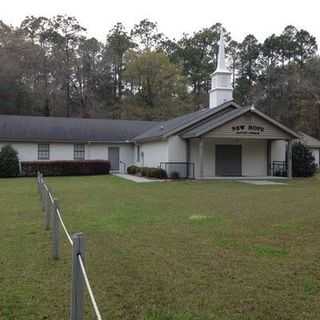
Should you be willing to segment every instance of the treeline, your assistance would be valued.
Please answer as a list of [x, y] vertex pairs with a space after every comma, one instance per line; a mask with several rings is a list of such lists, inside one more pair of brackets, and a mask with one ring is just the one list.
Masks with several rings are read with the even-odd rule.
[[[184, 34], [179, 40], [171, 40], [159, 31], [156, 23], [145, 19], [133, 26], [132, 30], [126, 30], [122, 23], [116, 24], [106, 35], [106, 39], [103, 43], [94, 38], [87, 38], [85, 29], [76, 18], [58, 15], [52, 18], [30, 16], [25, 18], [19, 27], [13, 27], [0, 22], [0, 112], [10, 114], [27, 114], [51, 116], [102, 117], [136, 119], [164, 119], [198, 109], [208, 105], [208, 92], [210, 88], [210, 75], [215, 69], [220, 31], [223, 27], [219, 23], [191, 34]], [[241, 104], [255, 106], [292, 127], [320, 137], [320, 62], [317, 52], [316, 38], [304, 30], [299, 30], [293, 26], [287, 26], [280, 35], [271, 34], [262, 44], [251, 34], [247, 35], [241, 43], [236, 42], [225, 29], [226, 50], [230, 68], [233, 74], [234, 97]]]

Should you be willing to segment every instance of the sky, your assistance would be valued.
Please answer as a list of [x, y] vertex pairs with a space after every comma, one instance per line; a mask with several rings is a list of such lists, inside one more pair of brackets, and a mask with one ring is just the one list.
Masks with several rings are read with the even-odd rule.
[[286, 25], [292, 24], [298, 28], [305, 29], [315, 36], [320, 45], [320, 0], [314, 0], [254, 0], [148, 0], [120, 0], [116, 1], [104, 0], [56, 0], [52, 1], [40, 0], [11, 0], [0, 2], [0, 20], [17, 27], [26, 15], [30, 15], [51, 17], [57, 14], [66, 14], [77, 17], [81, 25], [87, 28], [87, 35], [96, 37], [101, 41], [105, 40], [107, 32], [111, 29], [114, 24], [120, 21], [129, 29], [144, 18], [157, 22], [159, 30], [170, 38], [179, 39], [183, 33], [191, 33], [205, 27], [209, 27], [217, 22], [221, 22], [235, 40], [240, 41], [248, 34], [252, 33], [261, 41], [273, 33], [280, 34]]

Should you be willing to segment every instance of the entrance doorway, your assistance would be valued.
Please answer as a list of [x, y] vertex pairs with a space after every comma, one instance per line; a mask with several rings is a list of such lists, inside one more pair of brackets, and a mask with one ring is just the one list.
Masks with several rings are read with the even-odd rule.
[[108, 147], [108, 158], [110, 162], [111, 168], [111, 170], [115, 171], [119, 171], [120, 157], [119, 147]]
[[242, 164], [241, 166], [242, 160], [241, 154], [242, 152], [241, 145], [216, 145], [216, 161], [215, 165], [216, 169], [216, 176], [242, 176]]

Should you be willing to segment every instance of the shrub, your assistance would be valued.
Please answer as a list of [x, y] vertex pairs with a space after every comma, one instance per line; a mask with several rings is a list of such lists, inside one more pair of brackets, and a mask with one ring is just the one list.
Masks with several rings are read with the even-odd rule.
[[167, 174], [166, 171], [160, 168], [149, 168], [148, 175], [148, 177], [152, 178], [163, 179], [167, 178]]
[[170, 178], [173, 179], [179, 179], [180, 177], [180, 176], [179, 172], [175, 171], [172, 171], [170, 174]]
[[139, 174], [144, 177], [155, 178], [159, 179], [163, 179], [167, 178], [167, 174], [166, 171], [160, 168], [148, 167], [139, 167], [132, 165], [133, 166], [129, 166], [127, 169], [128, 174]]
[[128, 174], [132, 174], [134, 175], [140, 172], [140, 167], [133, 165], [132, 165], [127, 168], [127, 172]]
[[312, 176], [314, 175], [316, 171], [316, 167], [315, 160], [311, 152], [301, 143], [295, 143], [292, 148], [292, 173], [294, 177], [307, 177]]
[[141, 167], [140, 170], [141, 176], [144, 177], [148, 177], [149, 175], [149, 168], [147, 167]]
[[1, 149], [0, 154], [0, 177], [17, 177], [19, 174], [19, 161], [17, 151], [13, 149], [11, 145], [6, 145]]
[[84, 160], [80, 161], [74, 160], [69, 161], [43, 161], [21, 162], [22, 172], [23, 176], [36, 176], [37, 172], [41, 172], [45, 176], [67, 176], [88, 175], [92, 175], [109, 174], [110, 168], [110, 162], [103, 160]]

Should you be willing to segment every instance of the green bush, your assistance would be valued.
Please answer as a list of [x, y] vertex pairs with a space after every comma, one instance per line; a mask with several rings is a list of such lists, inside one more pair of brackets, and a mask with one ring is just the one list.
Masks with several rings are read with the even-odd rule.
[[149, 169], [151, 168], [145, 167], [141, 167], [140, 170], [141, 176], [144, 177], [148, 177], [149, 175]]
[[136, 166], [129, 166], [127, 169], [127, 173], [130, 174], [137, 174], [138, 172], [138, 167]]
[[132, 174], [134, 175], [140, 172], [140, 167], [133, 165], [132, 165], [127, 168], [127, 172], [128, 174]]
[[167, 174], [166, 171], [160, 168], [149, 168], [148, 177], [152, 178], [163, 179], [167, 178]]
[[110, 168], [110, 162], [105, 160], [70, 160], [66, 161], [37, 161], [21, 162], [21, 171], [24, 176], [36, 176], [37, 172], [41, 172], [45, 176], [72, 176], [109, 174]]
[[301, 143], [295, 143], [292, 148], [292, 173], [294, 177], [309, 177], [314, 175], [316, 171], [317, 167], [316, 168], [315, 160], [311, 152]]
[[17, 152], [10, 145], [6, 145], [1, 149], [0, 154], [0, 177], [17, 177], [19, 174], [19, 161]]
[[146, 177], [159, 179], [163, 179], [167, 178], [167, 174], [166, 171], [160, 168], [146, 167], [139, 167], [132, 165], [127, 168], [127, 173], [135, 175], [140, 173], [142, 177]]

